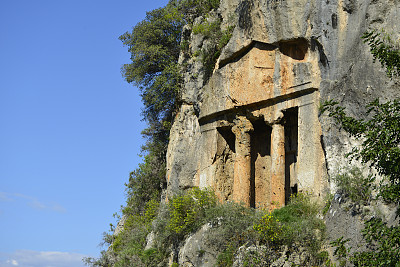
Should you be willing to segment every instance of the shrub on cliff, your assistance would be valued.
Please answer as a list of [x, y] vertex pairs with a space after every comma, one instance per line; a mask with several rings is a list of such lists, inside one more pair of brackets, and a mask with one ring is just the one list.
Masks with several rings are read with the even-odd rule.
[[[250, 228], [237, 228], [229, 238], [222, 253], [218, 257], [218, 266], [231, 266], [235, 258], [238, 254], [238, 249], [243, 246], [249, 250], [243, 249], [242, 257], [247, 266], [270, 266], [285, 249], [287, 257], [303, 249], [307, 257], [302, 264], [322, 264], [325, 259], [321, 258], [320, 251], [324, 238], [325, 225], [321, 219], [317, 216], [321, 208], [305, 193], [292, 196], [289, 204], [284, 207], [270, 212], [257, 210], [258, 216], [245, 216], [250, 224]], [[250, 248], [256, 246], [255, 251]], [[223, 223], [220, 228], [224, 228]]]

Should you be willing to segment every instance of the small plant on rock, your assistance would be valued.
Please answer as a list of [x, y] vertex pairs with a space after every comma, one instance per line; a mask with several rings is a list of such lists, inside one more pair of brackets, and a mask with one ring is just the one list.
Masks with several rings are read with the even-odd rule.
[[372, 197], [372, 192], [375, 187], [374, 184], [375, 178], [371, 175], [366, 177], [362, 174], [360, 169], [353, 167], [355, 168], [348, 169], [344, 172], [333, 177], [333, 181], [337, 184], [340, 193], [346, 197], [348, 197], [354, 202], [361, 205], [367, 205], [370, 201]]
[[283, 226], [279, 223], [279, 219], [275, 218], [271, 213], [265, 213], [261, 219], [259, 223], [253, 225], [253, 229], [257, 232], [260, 237], [262, 242], [266, 244], [267, 244], [268, 247], [273, 246], [279, 244], [280, 238], [283, 230]]
[[198, 188], [192, 188], [187, 194], [179, 196], [174, 197], [168, 204], [168, 208], [170, 213], [171, 218], [169, 222], [167, 227], [174, 233], [184, 235], [194, 231], [198, 229], [204, 221], [206, 210], [210, 209], [216, 205], [216, 198], [213, 192], [209, 190], [201, 190]]

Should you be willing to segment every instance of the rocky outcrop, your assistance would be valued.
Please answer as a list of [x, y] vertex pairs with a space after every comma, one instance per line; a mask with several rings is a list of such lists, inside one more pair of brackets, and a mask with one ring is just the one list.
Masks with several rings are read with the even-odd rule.
[[201, 267], [212, 266], [216, 266], [216, 261], [218, 254], [218, 248], [214, 247], [210, 240], [209, 236], [211, 231], [212, 226], [206, 224], [198, 231], [192, 235], [187, 238], [179, 251], [178, 258], [179, 266], [187, 267], [196, 266]]
[[235, 26], [232, 37], [219, 56], [211, 77], [207, 76], [202, 62], [192, 55], [208, 46], [210, 41], [200, 34], [190, 34], [189, 26], [185, 28], [187, 38], [190, 42], [190, 53], [182, 54], [180, 60], [189, 70], [184, 74], [185, 85], [182, 94], [183, 103], [172, 127], [167, 158], [167, 196], [194, 186], [213, 188], [221, 200], [241, 201], [249, 206], [271, 208], [284, 205], [291, 193], [299, 191], [310, 191], [318, 198], [330, 190], [329, 177], [335, 174], [340, 167], [347, 164], [344, 155], [358, 141], [351, 139], [326, 116], [319, 114], [319, 106], [324, 100], [335, 99], [352, 115], [358, 117], [363, 116], [365, 104], [376, 98], [387, 101], [399, 95], [399, 81], [388, 79], [378, 63], [374, 63], [367, 44], [363, 43], [360, 37], [367, 29], [385, 29], [395, 39], [400, 38], [400, 2], [391, 0], [374, 1], [348, 0], [241, 0], [221, 0], [221, 7], [210, 16], [222, 17], [222, 28], [231, 23]]
[[280, 251], [280, 253], [278, 253], [272, 249], [268, 249], [267, 247], [262, 245], [258, 246], [253, 245], [248, 247], [244, 246], [240, 247], [238, 251], [233, 264], [232, 267], [251, 266], [264, 266], [279, 267], [302, 266], [306, 266], [310, 264], [309, 259], [310, 257], [308, 253], [304, 248], [300, 247], [295, 250], [297, 251], [291, 251], [289, 254], [288, 248], [284, 246]]
[[[400, 96], [399, 79], [389, 80], [378, 62], [374, 63], [368, 47], [360, 38], [365, 31], [385, 29], [396, 41], [400, 39], [400, 1], [394, 0], [221, 0], [220, 8], [209, 15], [222, 18], [221, 27], [235, 26], [231, 39], [221, 52], [211, 76], [207, 76], [206, 68], [195, 55], [209, 46], [211, 41], [200, 34], [194, 35], [188, 25], [183, 31], [190, 44], [189, 53], [182, 53], [180, 62], [186, 66], [182, 96], [182, 105], [172, 126], [167, 156], [167, 198], [175, 193], [195, 186], [213, 188], [220, 200], [241, 202], [251, 207], [271, 209], [285, 205], [292, 193], [307, 191], [320, 199], [328, 192], [335, 193], [335, 186], [330, 177], [349, 164], [344, 155], [359, 144], [359, 140], [352, 139], [326, 116], [320, 113], [320, 105], [326, 100], [335, 99], [350, 115], [360, 118], [365, 115], [365, 105], [375, 99], [386, 101]], [[352, 214], [351, 210], [344, 209], [339, 199], [335, 199], [326, 219], [328, 240], [333, 240], [341, 236], [352, 237], [349, 245], [356, 247], [361, 239], [363, 213]], [[179, 252], [179, 264], [183, 266], [211, 266], [216, 262], [212, 250], [203, 241], [208, 226], [204, 226], [201, 230], [186, 240]], [[300, 265], [306, 255], [300, 250], [287, 260], [284, 253], [275, 259], [274, 266]], [[233, 266], [241, 266], [241, 255], [239, 250]], [[259, 252], [257, 247], [241, 247], [243, 251]], [[203, 18], [198, 18], [193, 25], [201, 22]]]

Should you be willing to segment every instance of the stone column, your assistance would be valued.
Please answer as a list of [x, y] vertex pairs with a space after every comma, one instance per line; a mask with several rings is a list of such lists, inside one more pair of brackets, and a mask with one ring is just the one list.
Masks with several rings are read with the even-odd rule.
[[250, 197], [251, 161], [251, 141], [250, 132], [253, 131], [253, 127], [250, 121], [243, 116], [239, 116], [234, 122], [236, 124], [232, 127], [232, 131], [235, 135], [235, 152], [234, 173], [233, 196], [234, 201], [241, 202], [250, 207]]
[[272, 163], [271, 170], [271, 209], [278, 208], [284, 206], [285, 202], [285, 141], [284, 126], [281, 124], [277, 123], [272, 125], [271, 142], [271, 159]]

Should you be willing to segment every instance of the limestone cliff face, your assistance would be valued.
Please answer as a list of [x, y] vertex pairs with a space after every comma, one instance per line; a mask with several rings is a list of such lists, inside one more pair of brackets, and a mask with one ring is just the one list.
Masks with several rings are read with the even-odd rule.
[[[378, 97], [384, 101], [399, 96], [399, 81], [388, 79], [378, 63], [374, 63], [368, 47], [359, 37], [368, 29], [384, 29], [396, 39], [400, 38], [400, 1], [393, 0], [221, 0], [221, 6], [213, 15], [223, 17], [222, 28], [229, 23], [236, 25], [232, 37], [221, 53], [211, 77], [207, 77], [201, 62], [193, 57], [182, 55], [180, 60], [188, 66], [182, 95], [183, 103], [172, 127], [167, 157], [167, 196], [194, 186], [212, 187], [221, 200], [241, 201], [250, 206], [271, 208], [284, 205], [291, 193], [310, 190], [317, 197], [330, 190], [329, 177], [347, 162], [343, 155], [358, 141], [349, 139], [328, 117], [319, 114], [320, 103], [335, 98], [352, 116], [363, 116], [365, 104]], [[200, 35], [190, 35], [190, 29], [186, 28], [192, 54], [209, 45], [209, 41]]]

